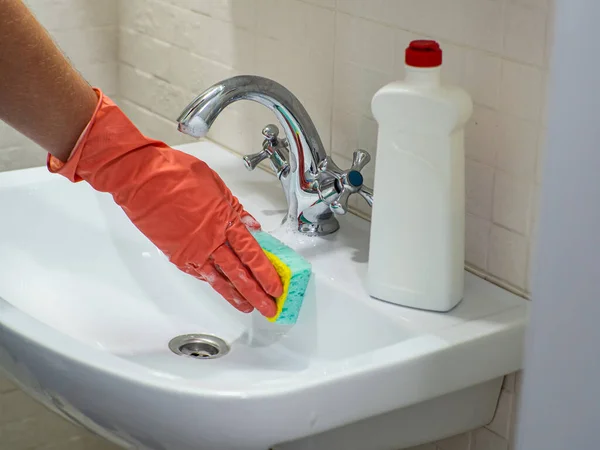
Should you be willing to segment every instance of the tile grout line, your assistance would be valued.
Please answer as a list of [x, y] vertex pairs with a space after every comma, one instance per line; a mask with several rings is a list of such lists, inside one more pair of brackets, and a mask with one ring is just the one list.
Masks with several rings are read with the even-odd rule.
[[[412, 29], [394, 26], [380, 21], [362, 16], [355, 15], [342, 11], [336, 11], [339, 13], [355, 19], [359, 19], [391, 29], [395, 31], [401, 31], [415, 34], [418, 36], [435, 39], [461, 48], [467, 50], [480, 52], [497, 57], [500, 59], [544, 71], [546, 70], [545, 63], [536, 64], [520, 60], [503, 54], [504, 48], [500, 52], [472, 46], [455, 40], [429, 33]], [[503, 46], [505, 36], [503, 34]]]
[[329, 155], [333, 154], [333, 137], [334, 115], [335, 93], [334, 95], [335, 88], [335, 84], [337, 68], [336, 60], [337, 60], [336, 54], [337, 48], [337, 35], [338, 31], [337, 22], [338, 17], [337, 4], [337, 0], [335, 0], [334, 5], [334, 9], [333, 32], [334, 36], [333, 41], [333, 60], [332, 62], [333, 66], [331, 84], [332, 99], [331, 100], [329, 119], [329, 125], [330, 129], [329, 136]]

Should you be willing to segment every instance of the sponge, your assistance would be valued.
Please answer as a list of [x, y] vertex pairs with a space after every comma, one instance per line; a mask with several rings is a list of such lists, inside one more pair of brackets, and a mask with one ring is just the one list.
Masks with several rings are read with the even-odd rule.
[[263, 231], [257, 231], [252, 233], [275, 268], [281, 278], [283, 286], [283, 292], [281, 296], [276, 299], [277, 311], [276, 315], [268, 319], [269, 321], [280, 324], [291, 325], [296, 323], [303, 301], [304, 295], [308, 285], [311, 275], [311, 265], [307, 260], [290, 248], [268, 233]]

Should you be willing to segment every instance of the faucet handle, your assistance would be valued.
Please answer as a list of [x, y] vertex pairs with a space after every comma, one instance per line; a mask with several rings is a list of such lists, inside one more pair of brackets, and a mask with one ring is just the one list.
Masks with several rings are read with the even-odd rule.
[[262, 131], [264, 138], [261, 151], [257, 153], [243, 156], [243, 160], [246, 167], [249, 171], [254, 170], [263, 160], [270, 159], [271, 165], [278, 177], [289, 172], [289, 165], [287, 156], [289, 153], [288, 146], [288, 142], [286, 138], [278, 139], [279, 131], [277, 125], [269, 124], [264, 127]]
[[269, 145], [273, 147], [277, 145], [279, 130], [277, 126], [273, 124], [268, 124], [262, 129], [262, 134], [265, 138], [265, 142], [263, 142], [263, 147], [261, 151], [257, 153], [243, 156], [243, 160], [246, 168], [250, 171], [254, 170], [262, 161], [270, 157], [272, 153], [269, 147]]
[[368, 205], [372, 207], [374, 199], [373, 198], [373, 192], [372, 188], [368, 188], [368, 187], [363, 185], [357, 194], [361, 195]]
[[363, 197], [371, 207], [373, 203], [373, 195], [372, 190], [363, 185], [364, 179], [361, 170], [369, 163], [371, 158], [369, 153], [363, 150], [356, 150], [353, 155], [353, 162], [350, 169], [343, 171], [337, 168], [336, 164], [327, 164], [327, 162], [320, 167], [321, 173], [318, 186], [319, 197], [326, 203], [335, 214], [345, 214], [348, 210], [348, 202], [351, 195], [357, 193]]
[[[371, 158], [370, 154], [363, 150], [359, 149], [354, 152], [353, 157], [353, 163], [351, 169], [359, 172], [370, 162]], [[373, 190], [367, 186], [361, 185], [358, 194], [362, 196], [368, 204], [371, 208], [373, 204]]]
[[352, 166], [350, 170], [354, 170], [359, 172], [370, 162], [371, 158], [370, 154], [366, 151], [361, 149], [357, 149], [353, 154], [353, 159]]
[[277, 126], [273, 124], [268, 124], [263, 128], [262, 133], [265, 138], [269, 141], [270, 141], [271, 145], [276, 145], [278, 140], [279, 130]]
[[244, 164], [247, 170], [251, 171], [255, 169], [263, 160], [269, 158], [270, 154], [267, 148], [263, 147], [263, 150], [257, 153], [243, 156]]

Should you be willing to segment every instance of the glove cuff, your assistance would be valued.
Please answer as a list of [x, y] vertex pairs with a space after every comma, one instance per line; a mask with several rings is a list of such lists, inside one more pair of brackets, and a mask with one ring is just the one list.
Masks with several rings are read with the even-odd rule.
[[82, 178], [76, 174], [76, 169], [87, 137], [103, 104], [105, 97], [101, 90], [98, 88], [93, 88], [98, 98], [97, 104], [93, 114], [90, 120], [80, 135], [66, 162], [60, 160], [49, 153], [47, 156], [47, 167], [50, 172], [61, 174], [73, 182], [77, 182], [82, 181]]

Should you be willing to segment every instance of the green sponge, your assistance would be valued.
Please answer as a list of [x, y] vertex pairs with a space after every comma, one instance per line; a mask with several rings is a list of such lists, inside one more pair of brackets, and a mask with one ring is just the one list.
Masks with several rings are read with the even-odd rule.
[[311, 264], [303, 257], [271, 235], [263, 231], [258, 231], [252, 233], [275, 268], [281, 278], [283, 286], [283, 292], [281, 296], [276, 299], [277, 309], [277, 315], [267, 319], [274, 323], [291, 325], [296, 323], [303, 301], [304, 295], [308, 285], [311, 275]]

